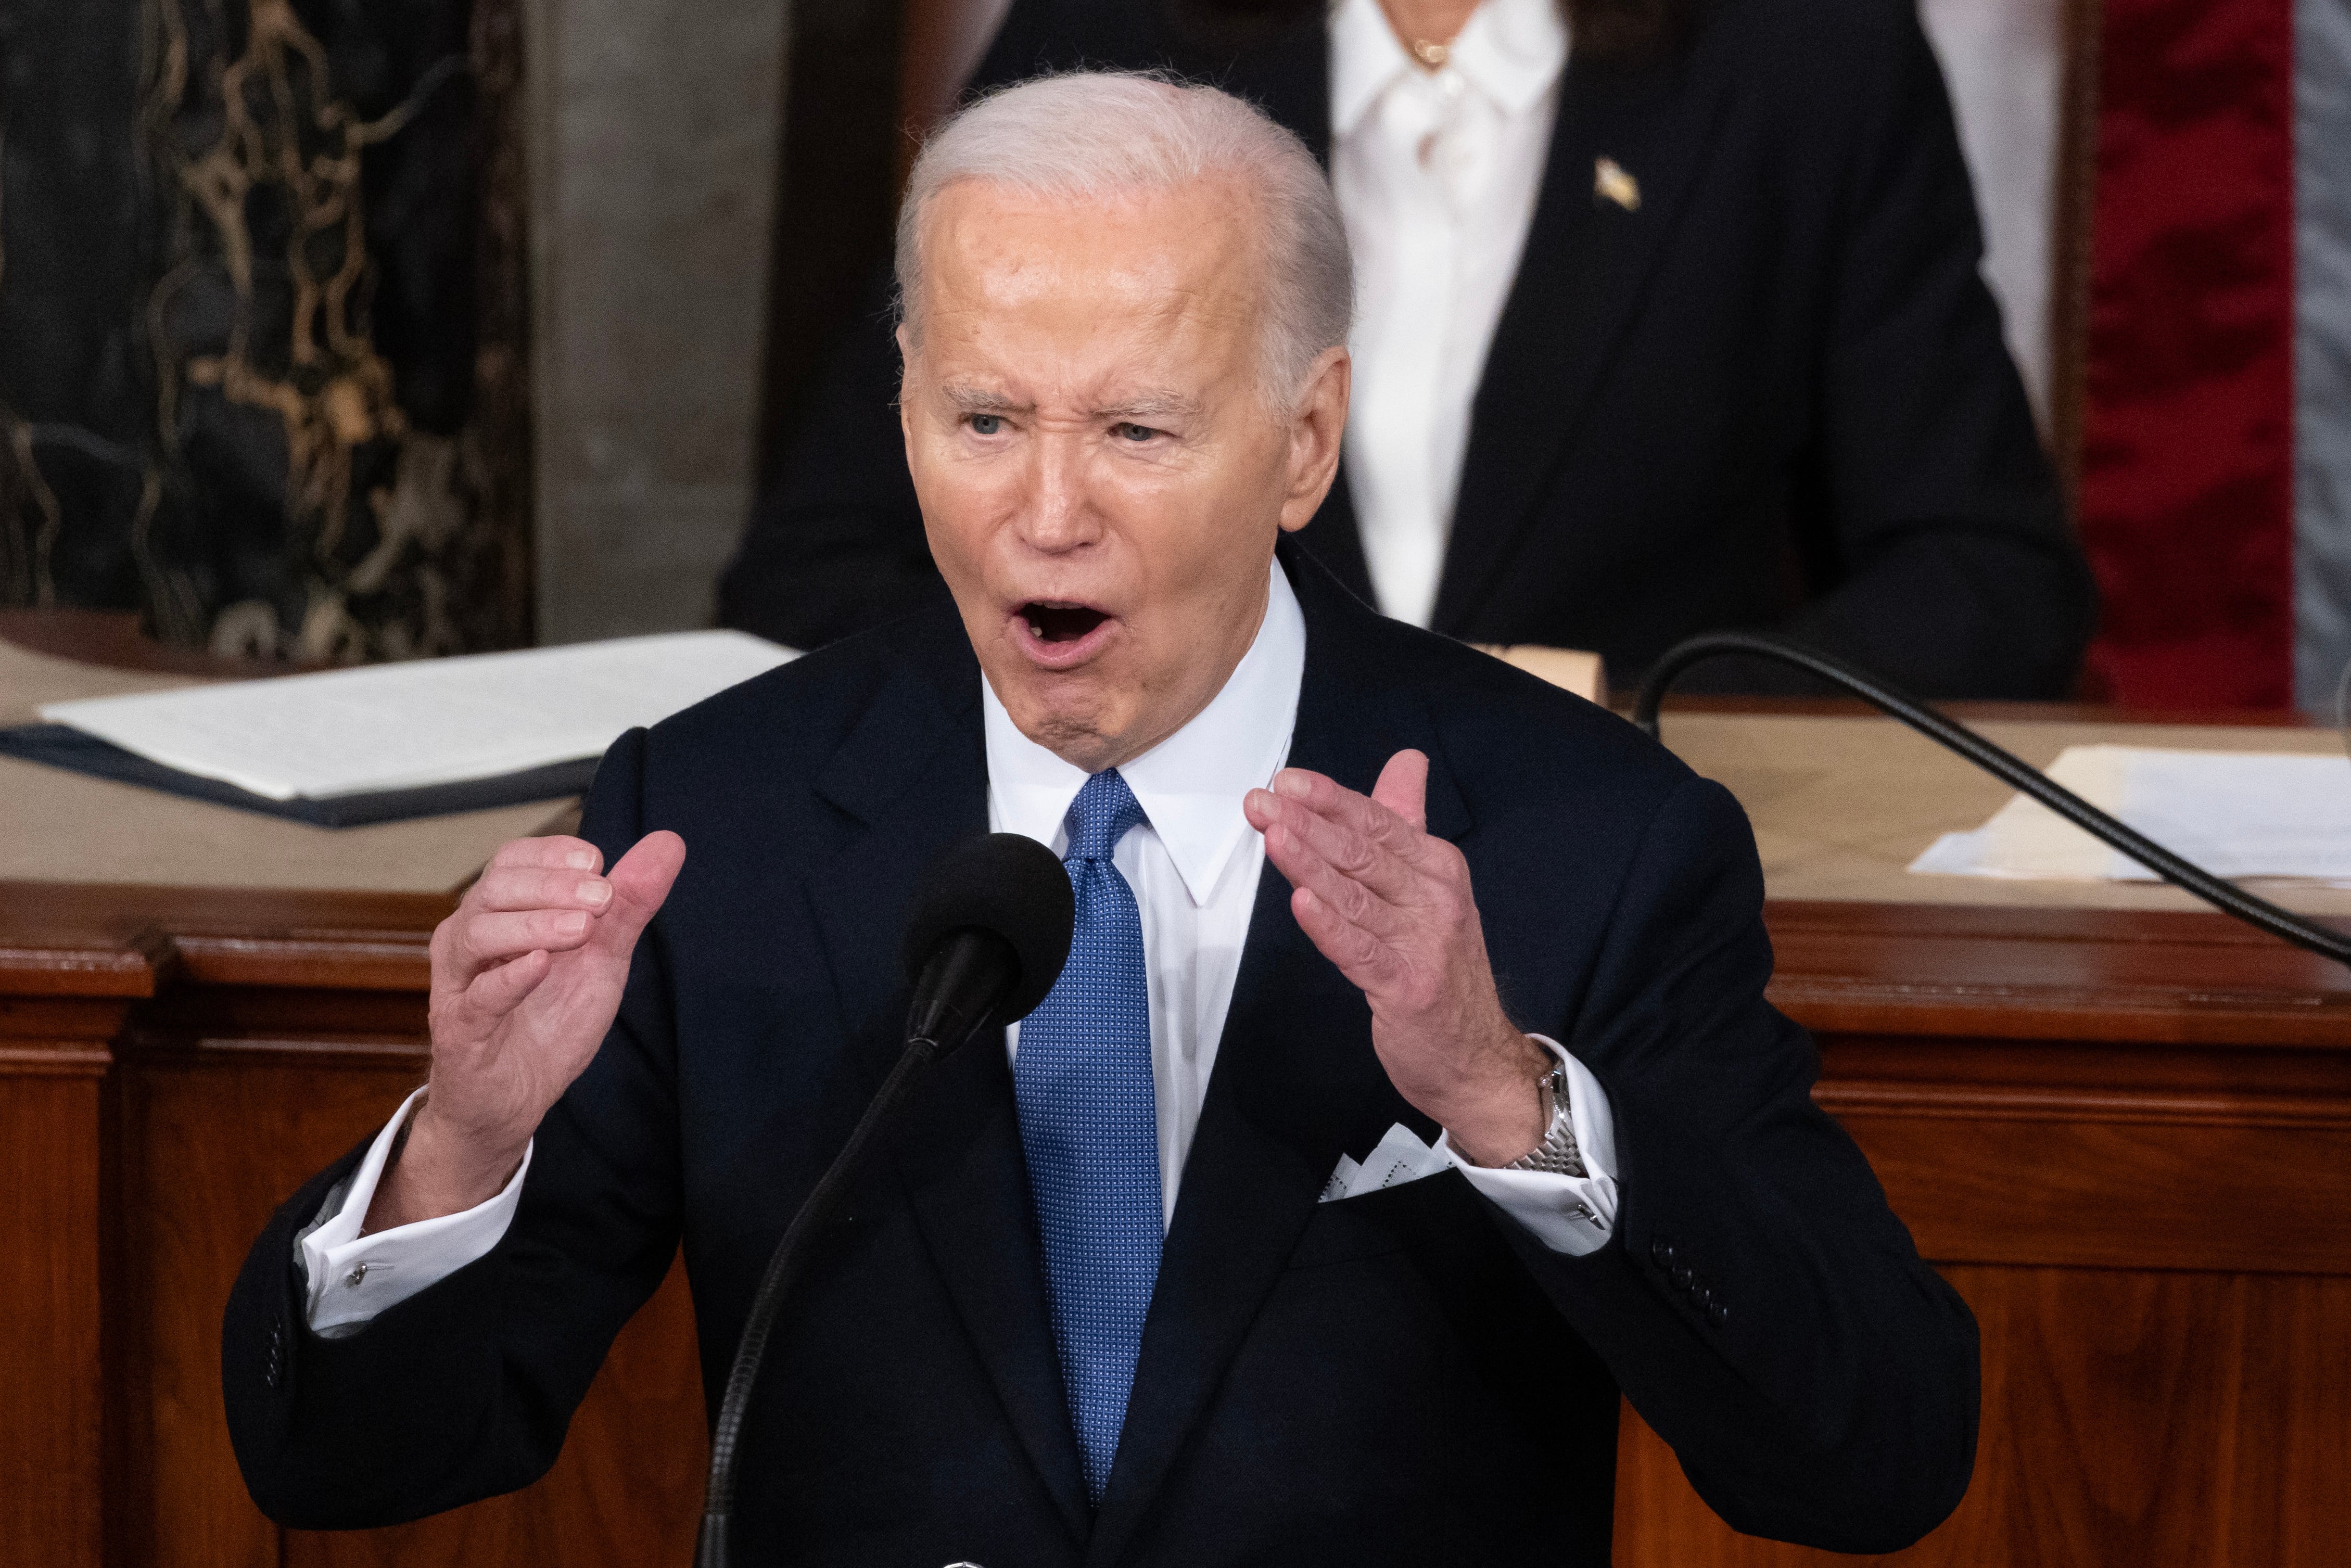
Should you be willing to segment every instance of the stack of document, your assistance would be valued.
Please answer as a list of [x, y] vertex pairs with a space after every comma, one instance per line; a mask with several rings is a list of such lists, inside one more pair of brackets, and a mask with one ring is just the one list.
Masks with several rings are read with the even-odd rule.
[[39, 715], [71, 736], [14, 734], [14, 753], [259, 810], [277, 802], [288, 814], [332, 825], [559, 796], [580, 790], [603, 750], [627, 728], [650, 724], [795, 657], [791, 651], [737, 632], [714, 631], [649, 636], [552, 648], [423, 661], [46, 705]]
[[[2224, 878], [2287, 880], [2351, 887], [2351, 758], [2331, 756], [2185, 751], [2101, 745], [2067, 747], [2046, 771], [2049, 777], [2163, 846]], [[1908, 868], [1915, 873], [2026, 879], [2153, 881], [2156, 874], [2021, 794], [1977, 831], [1943, 835]]]

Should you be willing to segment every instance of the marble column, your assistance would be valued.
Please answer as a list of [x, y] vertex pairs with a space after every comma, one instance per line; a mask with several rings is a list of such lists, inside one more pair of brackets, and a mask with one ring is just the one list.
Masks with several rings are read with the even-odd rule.
[[524, 0], [531, 144], [537, 625], [540, 642], [553, 643], [704, 625], [711, 619], [713, 581], [738, 537], [750, 496], [789, 0]]

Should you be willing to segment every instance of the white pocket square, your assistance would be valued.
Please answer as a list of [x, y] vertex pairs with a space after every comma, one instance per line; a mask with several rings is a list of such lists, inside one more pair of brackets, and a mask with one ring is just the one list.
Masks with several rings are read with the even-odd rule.
[[1393, 1124], [1375, 1148], [1360, 1163], [1343, 1154], [1321, 1194], [1319, 1202], [1338, 1201], [1440, 1174], [1451, 1165], [1401, 1124]]

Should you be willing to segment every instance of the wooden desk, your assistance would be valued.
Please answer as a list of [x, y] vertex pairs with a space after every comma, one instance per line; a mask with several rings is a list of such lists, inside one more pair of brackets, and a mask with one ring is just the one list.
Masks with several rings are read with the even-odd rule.
[[[1979, 822], [2005, 794], [1883, 725], [1805, 713], [1669, 716], [1667, 741], [1739, 791], [1757, 821], [1771, 882], [1777, 1001], [1821, 1039], [1821, 1099], [1854, 1131], [1922, 1246], [1973, 1304], [1985, 1333], [1984, 1431], [1975, 1486], [1956, 1517], [1904, 1563], [2339, 1563], [2351, 1511], [2351, 975], [2147, 888], [2032, 889], [1902, 876], [1925, 831]], [[0, 1534], [10, 1562], [41, 1564], [682, 1563], [688, 1561], [704, 1438], [690, 1315], [676, 1275], [615, 1346], [553, 1475], [522, 1494], [398, 1530], [332, 1537], [278, 1531], [252, 1510], [236, 1476], [219, 1415], [217, 1319], [229, 1282], [262, 1218], [299, 1180], [372, 1130], [423, 1072], [426, 937], [470, 863], [519, 825], [445, 822], [410, 847], [454, 873], [437, 885], [269, 887], [270, 865], [331, 866], [332, 841], [253, 858], [245, 821], [214, 826], [220, 860], [166, 859], [183, 885], [0, 881], [0, 1304], [10, 1315], [0, 1360]], [[1729, 1535], [1694, 1499], [1663, 1448], [1628, 1416], [1619, 1479], [1618, 1562], [1629, 1564], [1789, 1564], [1843, 1561]], [[0, 762], [0, 852], [16, 853], [23, 779]], [[2325, 734], [2241, 730], [2220, 739], [2302, 750], [2332, 743]], [[2074, 732], [2045, 727], [2005, 735], [2047, 755]], [[98, 863], [136, 870], [138, 845], [97, 845]], [[2305, 906], [2351, 913], [2346, 894], [2313, 894]]]

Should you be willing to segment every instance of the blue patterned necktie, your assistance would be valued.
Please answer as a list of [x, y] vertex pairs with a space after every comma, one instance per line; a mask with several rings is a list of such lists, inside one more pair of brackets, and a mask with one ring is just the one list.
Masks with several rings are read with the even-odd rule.
[[1069, 960], [1052, 990], [1020, 1026], [1014, 1072], [1019, 1123], [1050, 1290], [1055, 1339], [1089, 1495], [1100, 1503], [1122, 1429], [1165, 1238], [1144, 953], [1135, 894], [1112, 862], [1116, 843], [1146, 815], [1115, 769], [1092, 774], [1071, 805], [1065, 865], [1075, 893], [1075, 930]]

